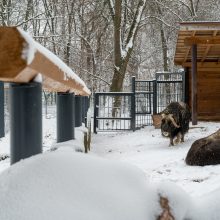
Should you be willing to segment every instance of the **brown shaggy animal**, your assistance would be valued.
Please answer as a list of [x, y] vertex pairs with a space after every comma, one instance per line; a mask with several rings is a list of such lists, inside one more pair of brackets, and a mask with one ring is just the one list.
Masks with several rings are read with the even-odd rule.
[[218, 131], [206, 137], [195, 141], [188, 152], [185, 160], [187, 165], [195, 165], [199, 166], [212, 165], [220, 164], [220, 128]]
[[189, 124], [191, 117], [190, 109], [189, 108], [187, 104], [182, 102], [172, 102], [160, 113], [162, 118], [161, 123], [161, 132], [163, 136], [171, 138], [170, 139], [170, 146], [172, 145], [173, 147], [174, 143], [174, 138], [178, 137], [177, 138], [177, 142], [184, 142], [184, 136], [187, 131], [188, 133], [189, 128]]

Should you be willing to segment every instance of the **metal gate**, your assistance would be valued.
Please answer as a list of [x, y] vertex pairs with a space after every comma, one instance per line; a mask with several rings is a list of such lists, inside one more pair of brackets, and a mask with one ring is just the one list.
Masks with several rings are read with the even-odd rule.
[[134, 80], [135, 90], [135, 119], [136, 129], [140, 128], [145, 126], [152, 125], [152, 121], [151, 116], [152, 114], [156, 113], [156, 101], [155, 97], [156, 91], [156, 81], [154, 80], [150, 81]]
[[120, 93], [114, 92], [108, 92], [104, 93], [95, 93], [95, 97], [94, 102], [95, 102], [94, 111], [94, 133], [97, 133], [97, 131], [115, 131], [122, 130], [120, 131], [127, 130], [135, 130], [135, 100], [134, 93], [132, 92], [118, 92]]
[[177, 101], [177, 102], [181, 101], [185, 102], [185, 72], [177, 72], [173, 73], [169, 72], [157, 72], [156, 75], [156, 105], [157, 113], [161, 112], [170, 102]]
[[162, 73], [158, 72], [155, 80], [136, 80], [135, 77], [132, 77], [131, 86], [131, 92], [121, 92], [115, 93], [111, 92], [105, 93], [95, 93], [94, 121], [94, 132], [101, 131], [135, 130], [143, 127], [152, 125], [152, 114], [156, 114], [162, 111], [170, 102], [175, 101], [185, 101], [185, 76], [184, 72], [177, 72], [173, 73], [169, 72]]

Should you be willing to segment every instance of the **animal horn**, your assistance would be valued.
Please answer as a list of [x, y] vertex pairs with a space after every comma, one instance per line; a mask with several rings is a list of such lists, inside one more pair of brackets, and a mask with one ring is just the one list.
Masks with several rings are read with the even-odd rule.
[[179, 128], [180, 127], [175, 121], [172, 114], [169, 114], [168, 117], [176, 128]]
[[165, 118], [166, 115], [163, 113], [161, 115], [162, 118]]

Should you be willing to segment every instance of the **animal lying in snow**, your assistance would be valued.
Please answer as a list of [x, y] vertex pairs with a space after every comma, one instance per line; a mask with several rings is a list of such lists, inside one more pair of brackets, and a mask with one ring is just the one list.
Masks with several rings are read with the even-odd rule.
[[185, 160], [187, 165], [199, 165], [197, 166], [213, 165], [220, 164], [220, 128], [218, 131], [204, 138], [196, 140], [192, 145], [187, 154], [187, 156]]
[[184, 136], [187, 131], [188, 133], [189, 127], [189, 123], [191, 118], [191, 114], [189, 108], [187, 104], [182, 102], [172, 102], [160, 113], [162, 118], [161, 125], [161, 131], [163, 136], [171, 138], [170, 139], [170, 145], [174, 146], [174, 138], [177, 137], [177, 142], [184, 142]]

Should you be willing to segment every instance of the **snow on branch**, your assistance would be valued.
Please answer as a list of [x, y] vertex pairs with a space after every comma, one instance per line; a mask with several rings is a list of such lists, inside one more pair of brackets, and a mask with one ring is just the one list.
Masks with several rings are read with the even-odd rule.
[[170, 9], [171, 8], [162, 3], [156, 0], [155, 1], [156, 3], [160, 5], [164, 8], [165, 8], [178, 18], [181, 22], [182, 21], [184, 20], [176, 13], [172, 10]]
[[138, 4], [134, 19], [129, 32], [126, 43], [124, 51], [123, 48], [121, 52], [123, 58], [125, 58], [127, 55], [129, 50], [133, 48], [133, 47], [135, 36], [137, 32], [141, 19], [142, 14], [144, 10], [146, 4], [146, 0], [140, 0]]
[[114, 5], [112, 0], [108, 0], [108, 3], [110, 11], [113, 21], [114, 21], [115, 12], [114, 7]]
[[41, 13], [24, 21], [23, 21], [20, 23], [15, 26], [18, 27], [30, 21], [35, 19], [44, 14], [46, 13], [43, 13], [45, 12]]
[[142, 21], [143, 23], [143, 21], [148, 19], [153, 18], [159, 21], [168, 27], [173, 28], [177, 30], [178, 30], [178, 28], [169, 24], [162, 19], [156, 16], [147, 16], [143, 18]]

